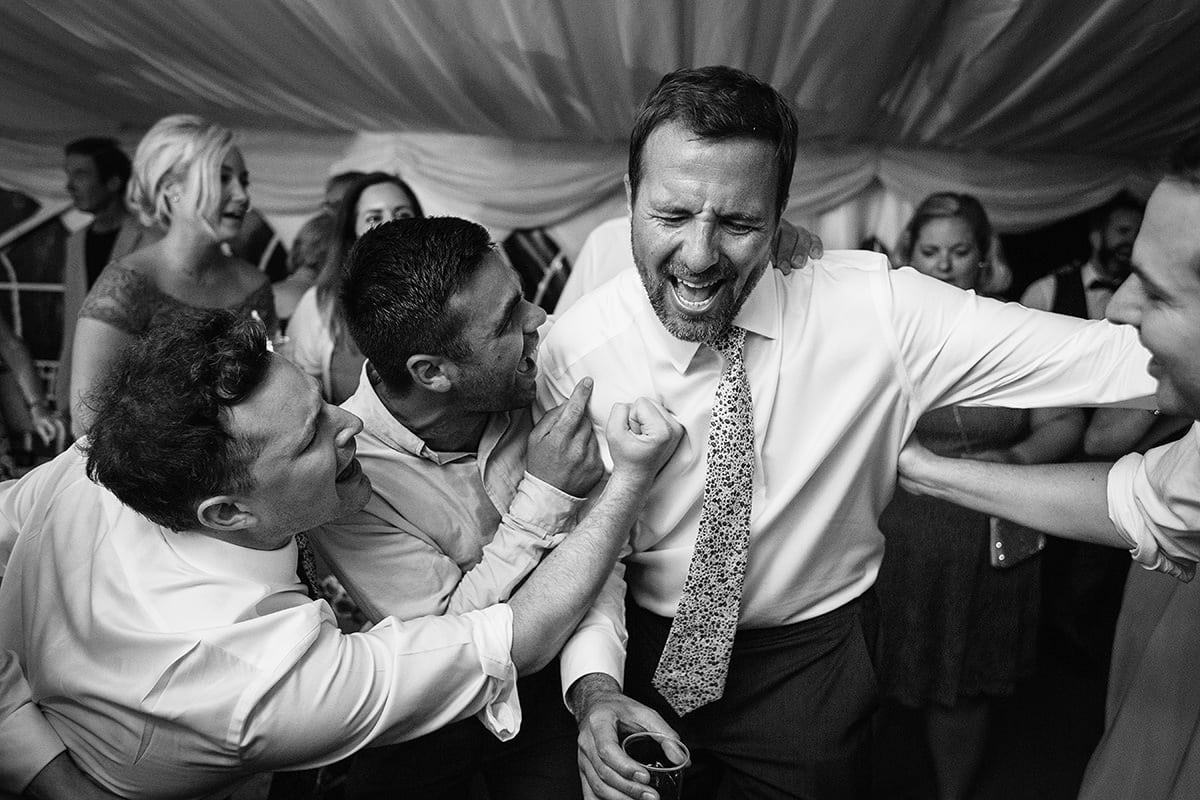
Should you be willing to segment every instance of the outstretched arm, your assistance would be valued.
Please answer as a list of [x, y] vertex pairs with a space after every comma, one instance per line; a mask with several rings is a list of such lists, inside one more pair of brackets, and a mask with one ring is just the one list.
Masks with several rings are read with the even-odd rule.
[[1189, 581], [1200, 555], [1194, 486], [1185, 486], [1181, 492], [1169, 483], [1182, 473], [1177, 462], [1199, 460], [1191, 437], [1175, 445], [1154, 450], [1144, 458], [1133, 454], [1112, 467], [1104, 463], [1017, 465], [938, 457], [912, 439], [899, 456], [900, 485], [911, 493], [928, 495], [1042, 530], [1056, 536], [1129, 549], [1136, 562]]
[[1058, 536], [1113, 546], [1128, 547], [1127, 543], [1109, 519], [1107, 512], [1106, 481], [1110, 465], [1106, 463], [1081, 463], [1024, 465], [942, 457], [930, 451], [913, 438], [899, 455], [900, 486], [913, 494], [930, 496], [1036, 528]]

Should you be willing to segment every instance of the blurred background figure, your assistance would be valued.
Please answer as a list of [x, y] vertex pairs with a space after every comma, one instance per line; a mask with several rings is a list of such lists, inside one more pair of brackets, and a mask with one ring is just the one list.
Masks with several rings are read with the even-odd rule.
[[129, 158], [114, 139], [106, 137], [86, 137], [71, 142], [64, 148], [64, 168], [67, 189], [76, 210], [93, 215], [90, 224], [72, 234], [67, 241], [62, 273], [63, 289], [62, 342], [55, 382], [57, 411], [70, 431], [69, 407], [72, 345], [77, 317], [86, 295], [106, 265], [157, 239], [161, 234], [142, 225], [137, 216], [128, 209], [125, 201], [131, 166]]
[[288, 256], [289, 276], [273, 285], [276, 312], [282, 331], [286, 333], [287, 324], [304, 292], [314, 285], [327, 257], [333, 238], [335, 219], [332, 214], [321, 212], [305, 222], [297, 233]]
[[161, 240], [109, 264], [96, 281], [80, 309], [73, 347], [71, 410], [73, 434], [84, 435], [93, 417], [86, 395], [110, 369], [122, 347], [154, 322], [189, 307], [234, 309], [261, 319], [272, 333], [276, 327], [273, 295], [266, 274], [223, 248], [238, 234], [249, 207], [247, 167], [228, 129], [197, 116], [181, 114], [162, 118], [148, 131], [137, 148], [128, 193], [129, 206], [136, 209], [144, 224], [154, 224], [166, 231]]
[[[968, 797], [980, 766], [989, 725], [990, 698], [1012, 693], [1019, 678], [1034, 671], [1036, 650], [1039, 562], [1036, 556], [1036, 533], [942, 501], [911, 495], [899, 489], [879, 521], [887, 545], [876, 584], [881, 616], [877, 666], [882, 698], [921, 713], [935, 775], [938, 800]], [[917, 208], [895, 249], [896, 262], [961, 288], [991, 297], [1006, 290], [1012, 275], [999, 256], [997, 241], [982, 205], [971, 195], [941, 193], [928, 196]], [[915, 434], [934, 452], [946, 456], [1015, 463], [1039, 463], [1058, 459], [1078, 446], [1083, 426], [1082, 414], [1075, 409], [1018, 409], [954, 407], [931, 411], [919, 419]], [[997, 538], [1010, 554], [1002, 569], [992, 565], [993, 538]]]
[[336, 217], [346, 194], [352, 186], [367, 174], [360, 171], [346, 171], [329, 177], [326, 181], [322, 206], [322, 212]]
[[[56, 452], [64, 447], [64, 424], [48, 408], [43, 385], [37, 374], [33, 360], [23, 340], [14, 333], [6, 321], [0, 316], [0, 371], [12, 371], [28, 410], [28, 426], [44, 445]], [[8, 437], [9, 432], [26, 427], [26, 421], [3, 418], [0, 423], [0, 481], [17, 476], [17, 470], [11, 458]]]
[[1142, 202], [1128, 192], [1120, 192], [1093, 213], [1089, 222], [1089, 240], [1091, 255], [1087, 261], [1069, 264], [1030, 284], [1021, 297], [1022, 305], [1088, 319], [1103, 319], [1108, 304], [1116, 290], [1130, 273], [1132, 247], [1141, 225], [1144, 209]]
[[886, 255], [892, 260], [892, 257], [886, 245], [876, 235], [870, 235], [860, 241], [858, 249], [880, 253]]
[[319, 380], [326, 400], [338, 404], [350, 396], [357, 387], [364, 357], [350, 335], [342, 318], [338, 297], [341, 287], [343, 262], [353, 244], [362, 233], [385, 221], [424, 216], [420, 203], [408, 184], [395, 175], [375, 171], [358, 178], [346, 191], [337, 214], [332, 237], [323, 267], [315, 285], [301, 296], [289, 323], [288, 334], [292, 360], [303, 370]]

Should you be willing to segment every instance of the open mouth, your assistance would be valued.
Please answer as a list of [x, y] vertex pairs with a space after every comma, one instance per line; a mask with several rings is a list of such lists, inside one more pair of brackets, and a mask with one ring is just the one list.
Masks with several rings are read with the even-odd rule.
[[704, 312], [714, 305], [724, 283], [723, 279], [712, 279], [700, 281], [672, 276], [669, 281], [678, 305], [683, 309], [694, 312]]
[[519, 363], [517, 369], [517, 373], [522, 376], [531, 377], [537, 374], [536, 351], [532, 354], [524, 356]]

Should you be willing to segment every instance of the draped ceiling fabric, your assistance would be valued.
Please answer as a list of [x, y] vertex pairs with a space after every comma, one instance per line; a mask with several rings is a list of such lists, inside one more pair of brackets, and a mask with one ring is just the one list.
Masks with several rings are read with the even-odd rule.
[[1200, 129], [1200, 3], [1192, 0], [785, 0], [777, 2], [652, 0], [135, 0], [4, 0], [0, 13], [0, 183], [46, 201], [64, 200], [60, 146], [81, 134], [114, 134], [131, 148], [149, 125], [168, 112], [197, 111], [237, 130], [251, 171], [253, 201], [271, 219], [297, 221], [317, 209], [325, 176], [345, 168], [394, 168], [410, 180], [431, 212], [468, 215], [496, 229], [550, 225], [607, 215], [621, 208], [626, 139], [637, 105], [662, 74], [677, 67], [721, 63], [741, 67], [769, 81], [794, 102], [803, 130], [788, 217], [806, 222], [880, 188], [909, 204], [933, 190], [966, 190], [980, 196], [1000, 230], [1023, 231], [1095, 206], [1123, 186], [1144, 194], [1154, 182], [1153, 165], [1183, 133]]

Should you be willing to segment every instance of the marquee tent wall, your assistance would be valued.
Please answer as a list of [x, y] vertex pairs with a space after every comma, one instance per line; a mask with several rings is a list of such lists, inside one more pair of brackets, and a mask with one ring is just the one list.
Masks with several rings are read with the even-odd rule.
[[132, 148], [143, 131], [164, 113], [194, 110], [238, 130], [251, 172], [253, 202], [284, 231], [317, 209], [324, 177], [342, 168], [397, 168], [414, 184], [429, 210], [471, 216], [498, 230], [594, 220], [620, 210], [625, 141], [635, 109], [662, 74], [681, 65], [732, 64], [765, 77], [795, 102], [804, 131], [788, 217], [805, 222], [879, 188], [909, 204], [932, 190], [959, 189], [979, 195], [1003, 231], [1020, 231], [1094, 206], [1124, 186], [1144, 193], [1153, 182], [1153, 163], [1181, 134], [1200, 127], [1200, 5], [1193, 0], [802, 0], [771, 2], [634, 0], [108, 0], [8, 0], [0, 5], [0, 183], [50, 203], [64, 201], [60, 146], [80, 134], [113, 133]]

